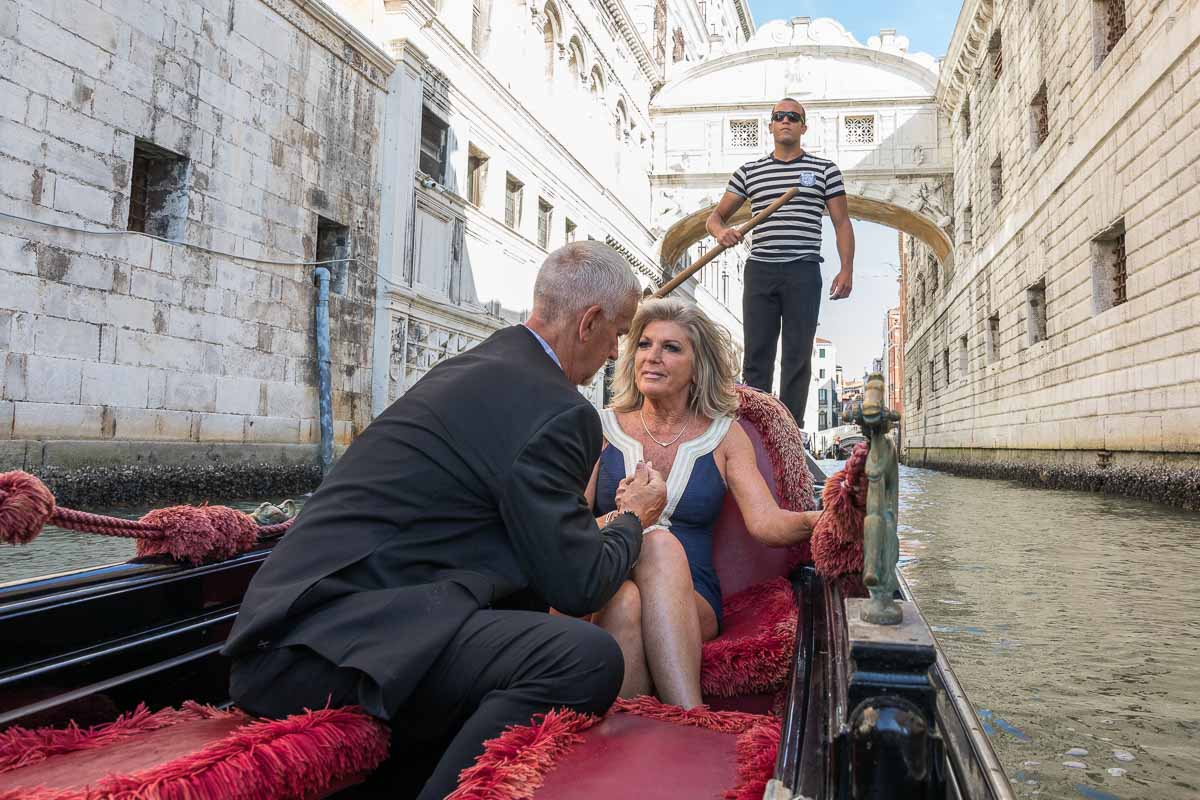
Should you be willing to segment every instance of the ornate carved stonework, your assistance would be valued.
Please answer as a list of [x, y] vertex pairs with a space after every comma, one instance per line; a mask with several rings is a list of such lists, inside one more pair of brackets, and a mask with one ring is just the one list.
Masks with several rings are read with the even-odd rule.
[[464, 352], [480, 342], [480, 338], [448, 327], [409, 315], [394, 315], [392, 319], [390, 335], [391, 351], [389, 360], [390, 398], [394, 399], [400, 396], [430, 369], [443, 359]]

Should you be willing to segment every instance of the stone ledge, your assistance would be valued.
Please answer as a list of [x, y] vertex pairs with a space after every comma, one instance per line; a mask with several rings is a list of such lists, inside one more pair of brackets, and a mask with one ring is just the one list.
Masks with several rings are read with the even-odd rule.
[[[982, 450], [955, 448], [908, 448], [904, 453], [901, 462], [908, 466], [935, 469], [962, 476], [1014, 480], [1034, 487], [1087, 491], [1124, 496], [1200, 512], [1200, 453], [1176, 453], [1012, 450]], [[1108, 466], [1098, 466], [1105, 460]]]
[[[278, 499], [314, 490], [321, 480], [317, 445], [259, 444], [207, 444], [174, 442], [62, 441], [15, 440], [0, 442], [0, 472], [20, 468], [42, 477], [60, 505], [85, 510], [117, 506], [199, 502], [212, 498], [258, 497]], [[345, 449], [336, 448], [335, 457]]]

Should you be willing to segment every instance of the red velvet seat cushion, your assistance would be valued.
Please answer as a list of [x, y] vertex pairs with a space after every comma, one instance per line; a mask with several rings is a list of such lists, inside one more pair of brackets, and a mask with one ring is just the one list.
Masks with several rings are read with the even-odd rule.
[[536, 716], [529, 726], [515, 726], [485, 744], [485, 750], [474, 766], [461, 773], [459, 787], [447, 800], [585, 800], [630, 797], [648, 800], [673, 800], [677, 798], [760, 798], [773, 770], [779, 739], [779, 721], [772, 717], [736, 712], [716, 712], [701, 707], [688, 711], [644, 697], [629, 701], [619, 700], [610, 713], [600, 720], [568, 711]]
[[157, 800], [225, 800], [235, 798], [270, 800], [320, 798], [361, 778], [385, 759], [390, 739], [386, 726], [356, 709], [328, 709], [296, 715], [283, 720], [255, 720], [238, 711], [225, 711], [188, 703], [181, 710], [167, 709], [152, 713], [143, 707], [111, 723], [86, 730], [77, 728], [29, 730], [15, 727], [0, 733], [0, 800], [115, 800], [153, 797]]
[[779, 577], [757, 584], [725, 600], [726, 610], [721, 635], [703, 645], [701, 687], [705, 695], [725, 697], [771, 692], [783, 686], [788, 674], [796, 641], [798, 611], [792, 586], [787, 578]]

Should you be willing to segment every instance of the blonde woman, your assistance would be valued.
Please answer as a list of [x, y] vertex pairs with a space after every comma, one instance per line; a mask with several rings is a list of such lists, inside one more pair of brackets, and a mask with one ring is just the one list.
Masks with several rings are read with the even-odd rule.
[[609, 603], [592, 620], [616, 637], [625, 659], [623, 698], [654, 692], [665, 702], [689, 708], [702, 703], [700, 685], [701, 644], [717, 635], [721, 618], [721, 591], [712, 561], [712, 531], [727, 490], [733, 493], [752, 536], [771, 546], [797, 544], [810, 535], [819, 513], [780, 510], [757, 467], [752, 443], [741, 427], [733, 423], [737, 405], [734, 383], [736, 360], [729, 334], [692, 304], [676, 299], [643, 301], [622, 344], [613, 381], [614, 404], [601, 413], [605, 444], [586, 493], [601, 520], [620, 509], [624, 486], [640, 461], [650, 462], [667, 480], [667, 504], [657, 524], [646, 529], [639, 563]]

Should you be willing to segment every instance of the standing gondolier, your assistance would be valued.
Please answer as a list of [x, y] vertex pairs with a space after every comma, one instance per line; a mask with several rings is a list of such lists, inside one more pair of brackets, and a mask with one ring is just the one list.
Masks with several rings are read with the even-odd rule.
[[781, 328], [783, 341], [780, 396], [802, 429], [811, 376], [811, 358], [821, 299], [820, 251], [823, 213], [828, 213], [834, 225], [841, 268], [830, 289], [831, 300], [849, 297], [852, 287], [854, 239], [841, 172], [832, 161], [813, 156], [801, 148], [801, 137], [807, 130], [804, 107], [789, 97], [775, 104], [768, 127], [774, 139], [774, 152], [737, 168], [721, 201], [707, 220], [706, 228], [722, 245], [733, 246], [742, 239], [740, 231], [726, 224], [749, 197], [752, 213], [760, 212], [792, 186], [800, 190], [795, 197], [755, 229], [744, 278], [743, 317], [745, 348], [742, 379], [749, 385], [768, 392], [772, 391], [774, 365]]

